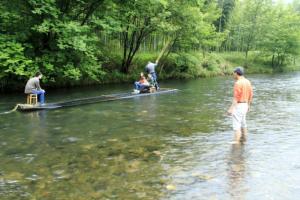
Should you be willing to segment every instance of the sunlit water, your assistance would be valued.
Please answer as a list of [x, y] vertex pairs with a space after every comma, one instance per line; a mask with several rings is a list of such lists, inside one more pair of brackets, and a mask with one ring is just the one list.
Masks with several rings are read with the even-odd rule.
[[[181, 89], [178, 93], [144, 97], [55, 110], [27, 113], [16, 112], [6, 115], [0, 115], [0, 199], [79, 199], [172, 199], [177, 200], [188, 199], [300, 199], [300, 74], [286, 74], [284, 75], [260, 75], [248, 76], [255, 88], [254, 103], [248, 117], [249, 134], [248, 141], [243, 145], [232, 145], [233, 133], [230, 119], [225, 114], [231, 100], [233, 80], [229, 77], [184, 81], [171, 81], [161, 84], [161, 86]], [[49, 91], [47, 95], [49, 101], [65, 100], [127, 91], [131, 89], [131, 85], [113, 85], [90, 89], [84, 88], [60, 91]], [[26, 98], [21, 95], [0, 95], [0, 111], [5, 111]]]

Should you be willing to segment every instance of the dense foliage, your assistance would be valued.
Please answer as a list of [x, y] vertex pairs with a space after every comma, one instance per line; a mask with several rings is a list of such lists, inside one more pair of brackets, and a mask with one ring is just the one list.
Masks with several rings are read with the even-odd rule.
[[223, 74], [225, 64], [210, 52], [244, 52], [246, 58], [240, 64], [249, 65], [249, 52], [253, 52], [263, 58], [271, 67], [281, 69], [299, 54], [300, 2], [296, 0], [291, 4], [275, 3], [271, 0], [140, 0], [21, 0], [1, 0], [0, 8], [0, 88], [5, 89], [23, 87], [24, 82], [39, 69], [45, 76], [43, 82], [49, 86], [65, 86], [79, 84], [93, 84], [99, 82], [105, 82], [131, 79], [131, 75], [141, 69], [148, 60], [154, 61], [162, 48], [159, 72], [162, 77], [193, 77], [203, 75], [203, 70], [209, 70], [216, 74]]
[[287, 59], [294, 58], [299, 55], [300, 49], [300, 45], [299, 41], [300, 37], [300, 24], [299, 11], [296, 10], [296, 1], [294, 1], [295, 6], [281, 3], [274, 4], [272, 0], [249, 0], [245, 1], [238, 1], [229, 21], [228, 29], [230, 34], [227, 40], [226, 48], [236, 51], [241, 51], [245, 53], [246, 65], [249, 51], [257, 51], [261, 53], [261, 56], [268, 56], [273, 68], [282, 68], [287, 60]]

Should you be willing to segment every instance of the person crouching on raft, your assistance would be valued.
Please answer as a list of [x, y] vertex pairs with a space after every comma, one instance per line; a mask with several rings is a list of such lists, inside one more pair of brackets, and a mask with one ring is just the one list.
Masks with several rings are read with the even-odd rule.
[[139, 81], [135, 82], [134, 85], [135, 86], [134, 93], [139, 93], [145, 89], [147, 86], [148, 88], [150, 84], [149, 83], [145, 77], [143, 73], [142, 74], [141, 72]]
[[43, 105], [45, 102], [45, 90], [43, 90], [40, 86], [40, 80], [43, 76], [41, 72], [37, 72], [35, 75], [35, 77], [29, 79], [26, 84], [24, 93], [27, 94], [37, 94], [38, 96], [38, 100], [41, 105]]

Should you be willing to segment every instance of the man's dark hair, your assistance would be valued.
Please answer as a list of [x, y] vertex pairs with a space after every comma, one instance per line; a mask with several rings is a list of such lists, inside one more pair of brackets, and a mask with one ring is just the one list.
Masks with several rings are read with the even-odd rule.
[[39, 71], [37, 73], [36, 71], [35, 77], [37, 77], [43, 74]]

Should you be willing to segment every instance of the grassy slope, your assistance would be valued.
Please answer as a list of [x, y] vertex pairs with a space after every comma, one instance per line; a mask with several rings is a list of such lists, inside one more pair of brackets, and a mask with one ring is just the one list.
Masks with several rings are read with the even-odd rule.
[[[246, 71], [248, 74], [255, 73], [272, 73], [278, 71], [291, 71], [300, 70], [300, 59], [297, 58], [294, 65], [294, 60], [290, 60], [289, 64], [279, 69], [273, 69], [271, 66], [270, 59], [262, 56], [256, 52], [250, 52], [246, 66], [245, 64], [245, 57], [243, 53], [236, 52], [216, 53], [207, 53], [204, 57], [202, 52], [190, 52], [188, 53], [182, 53], [178, 54], [174, 53], [170, 54], [168, 58], [160, 63], [163, 64], [163, 69], [161, 70], [162, 65], [157, 68], [157, 72], [160, 76], [160, 79], [192, 78], [226, 75], [231, 74], [233, 70], [236, 66], [244, 66]], [[133, 61], [131, 70], [129, 75], [122, 74], [118, 72], [118, 68], [115, 66], [119, 65], [120, 56], [111, 57], [108, 67], [110, 66], [109, 71], [102, 81], [105, 82], [126, 82], [135, 80], [138, 76], [139, 72], [143, 71], [148, 61], [155, 61], [157, 57], [158, 52], [148, 53], [139, 53]]]

